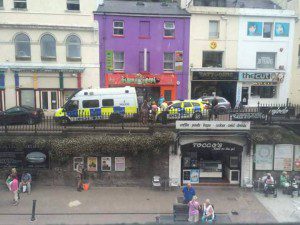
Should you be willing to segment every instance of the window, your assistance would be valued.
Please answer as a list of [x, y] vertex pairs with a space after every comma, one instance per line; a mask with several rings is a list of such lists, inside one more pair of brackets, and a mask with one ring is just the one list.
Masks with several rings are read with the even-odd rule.
[[181, 108], [181, 102], [177, 103], [173, 103], [175, 104], [171, 105], [171, 109], [172, 108], [176, 109]]
[[175, 23], [173, 22], [164, 22], [164, 37], [175, 37]]
[[68, 101], [66, 105], [64, 107], [66, 111], [69, 111], [78, 110], [79, 106], [79, 101], [77, 100], [72, 100]]
[[168, 52], [166, 53], [164, 53], [164, 70], [167, 71], [173, 71], [174, 69], [174, 53]]
[[215, 21], [211, 20], [210, 22], [209, 20], [209, 37], [212, 38], [219, 38], [219, 21]]
[[105, 107], [113, 107], [114, 105], [114, 100], [112, 99], [103, 99], [102, 102], [102, 106]]
[[119, 36], [123, 36], [124, 34], [124, 21], [114, 21], [113, 24], [113, 35]]
[[81, 43], [80, 39], [76, 36], [75, 35], [71, 35], [67, 38], [66, 42], [67, 58], [68, 61], [80, 61], [81, 59]]
[[184, 102], [184, 106], [185, 108], [188, 107], [192, 107], [192, 104], [189, 102]]
[[56, 58], [56, 42], [53, 36], [49, 34], [46, 34], [42, 36], [41, 41], [41, 56], [42, 60], [55, 60]]
[[56, 91], [52, 91], [51, 94], [51, 109], [57, 109], [57, 92]]
[[222, 67], [223, 65], [223, 52], [208, 51], [204, 51], [203, 53], [203, 57], [202, 66], [205, 67]]
[[57, 92], [55, 91], [42, 91], [41, 94], [41, 108], [44, 109], [48, 110], [49, 109], [57, 109]]
[[83, 100], [82, 103], [82, 107], [85, 108], [99, 108], [99, 100]]
[[276, 53], [274, 52], [257, 52], [256, 64], [256, 68], [270, 69], [274, 69], [275, 67]]
[[47, 92], [42, 92], [42, 100], [41, 98], [42, 102], [42, 109], [48, 109], [48, 92], [46, 91]]
[[263, 37], [266, 38], [271, 38], [272, 36], [273, 27], [273, 23], [264, 23], [263, 32]]
[[300, 67], [300, 44], [298, 47], [298, 67]]
[[20, 93], [20, 105], [23, 106], [28, 106], [35, 107], [35, 91], [33, 90], [21, 90]]
[[205, 6], [220, 7], [226, 7], [226, 0], [194, 0], [193, 2], [194, 6]]
[[67, 10], [72, 10], [77, 11], [75, 10], [80, 10], [80, 5], [79, 0], [67, 0]]
[[139, 32], [139, 36], [142, 38], [149, 38], [150, 36], [150, 21], [140, 21], [139, 28], [140, 29]]
[[124, 69], [124, 52], [114, 52], [114, 57], [113, 55], [114, 61], [114, 70], [121, 71], [125, 70]]
[[3, 8], [3, 0], [0, 0], [0, 8]]
[[276, 90], [277, 92], [276, 86], [251, 86], [251, 96], [257, 96], [261, 98], [272, 98], [276, 97]]
[[16, 59], [25, 60], [30, 60], [31, 56], [30, 40], [28, 36], [25, 34], [21, 33], [21, 34], [16, 35], [15, 40], [15, 57]]
[[17, 9], [27, 9], [27, 5], [26, 0], [14, 0], [14, 8]]

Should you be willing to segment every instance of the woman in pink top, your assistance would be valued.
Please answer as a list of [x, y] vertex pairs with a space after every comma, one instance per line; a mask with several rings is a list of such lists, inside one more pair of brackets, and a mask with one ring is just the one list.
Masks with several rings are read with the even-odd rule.
[[193, 196], [193, 199], [188, 203], [189, 209], [189, 217], [188, 221], [193, 223], [197, 223], [199, 220], [199, 211], [200, 205], [197, 201], [197, 196]]
[[13, 205], [18, 205], [18, 190], [19, 186], [17, 176], [13, 174], [12, 177], [13, 181], [12, 179], [11, 186], [11, 190], [13, 194], [14, 198], [13, 196]]

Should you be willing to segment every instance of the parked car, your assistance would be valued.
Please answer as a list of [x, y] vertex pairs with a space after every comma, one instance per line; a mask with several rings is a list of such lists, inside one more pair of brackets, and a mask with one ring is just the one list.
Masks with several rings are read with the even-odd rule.
[[3, 125], [22, 124], [27, 124], [32, 125], [41, 122], [44, 117], [44, 113], [42, 109], [36, 109], [29, 106], [16, 106], [1, 112], [0, 113], [0, 124]]
[[[229, 113], [231, 109], [231, 105], [229, 101], [223, 97], [216, 96], [216, 97], [218, 101], [218, 105], [216, 107], [217, 113], [220, 114], [224, 114]], [[214, 96], [204, 96], [198, 99], [198, 100], [203, 102], [204, 103], [204, 107], [207, 109], [211, 107], [212, 101], [214, 98]]]

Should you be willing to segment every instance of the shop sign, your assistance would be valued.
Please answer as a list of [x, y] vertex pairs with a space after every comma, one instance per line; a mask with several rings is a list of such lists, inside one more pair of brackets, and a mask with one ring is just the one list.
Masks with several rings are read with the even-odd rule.
[[121, 82], [123, 84], [137, 84], [141, 85], [150, 84], [155, 84], [159, 83], [159, 79], [154, 77], [150, 78], [151, 77], [144, 77], [143, 75], [139, 74], [137, 74], [136, 77], [132, 78], [128, 77], [122, 77]]
[[258, 121], [265, 120], [267, 119], [267, 115], [261, 112], [234, 112], [230, 114], [232, 115], [231, 116], [232, 120], [237, 121]]
[[295, 145], [295, 149], [294, 164], [294, 170], [296, 171], [300, 171], [300, 145]]
[[200, 150], [204, 150], [221, 151], [241, 151], [243, 150], [242, 146], [237, 145], [235, 144], [223, 142], [205, 141], [207, 142], [203, 142], [193, 143], [193, 148], [196, 148]]
[[239, 75], [239, 81], [248, 82], [282, 82], [284, 79], [284, 73], [272, 72], [240, 72]]
[[294, 116], [295, 114], [295, 107], [261, 107], [260, 110], [263, 114], [271, 114], [272, 117], [287, 118], [290, 116]]
[[234, 72], [218, 71], [194, 71], [193, 74], [193, 80], [238, 80], [238, 72]]
[[106, 70], [109, 71], [113, 71], [113, 51], [109, 50], [107, 50], [106, 53]]
[[176, 121], [176, 129], [181, 130], [250, 130], [250, 121]]
[[293, 161], [293, 148], [294, 146], [290, 144], [279, 144], [275, 146], [274, 163], [274, 170], [285, 171], [292, 171]]
[[182, 71], [183, 69], [183, 51], [175, 51], [175, 70], [178, 71]]

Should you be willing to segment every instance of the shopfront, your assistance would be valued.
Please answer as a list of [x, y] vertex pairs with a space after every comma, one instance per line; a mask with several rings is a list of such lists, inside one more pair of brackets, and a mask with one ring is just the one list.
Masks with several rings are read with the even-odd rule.
[[191, 95], [192, 99], [197, 99], [203, 96], [210, 96], [214, 94], [214, 93], [218, 96], [224, 97], [230, 102], [233, 107], [236, 102], [236, 90], [238, 78], [238, 72], [226, 71], [192, 71], [191, 88]]
[[120, 73], [122, 74], [106, 74], [105, 83], [105, 87], [118, 87], [131, 86], [136, 87], [138, 98], [140, 104], [145, 100], [152, 99], [156, 101], [158, 100], [160, 96], [164, 96], [167, 101], [176, 100], [177, 96], [176, 89], [177, 91], [177, 76], [174, 74], [166, 74], [154, 75], [149, 73], [137, 74], [126, 74]]

